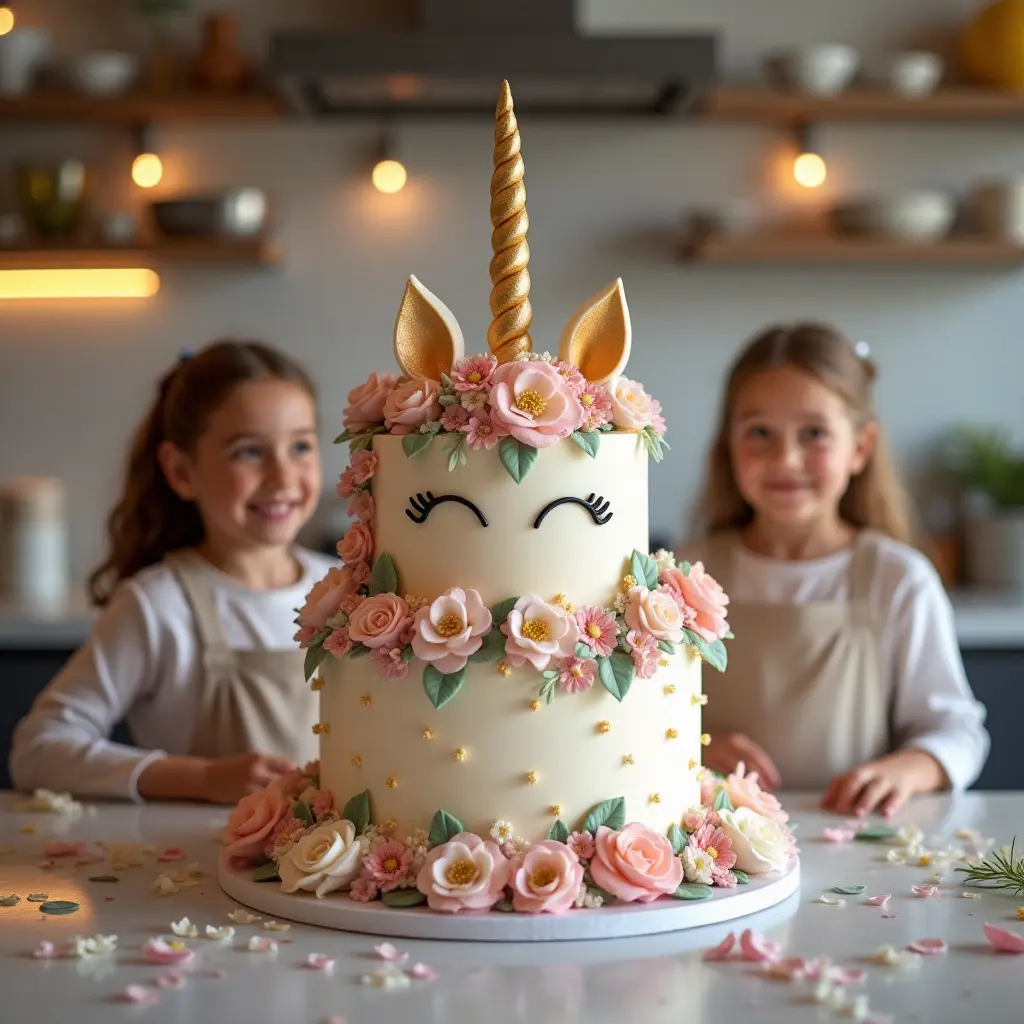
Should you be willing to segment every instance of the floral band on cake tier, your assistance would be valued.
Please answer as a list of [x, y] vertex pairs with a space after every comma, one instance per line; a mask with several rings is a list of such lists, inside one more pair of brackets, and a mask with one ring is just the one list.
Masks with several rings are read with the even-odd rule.
[[530, 843], [517, 836], [511, 822], [496, 819], [486, 837], [467, 832], [454, 814], [438, 809], [429, 825], [400, 840], [394, 820], [374, 824], [369, 790], [356, 795], [338, 811], [329, 792], [319, 789], [319, 765], [315, 762], [243, 798], [230, 815], [223, 835], [224, 855], [234, 867], [252, 869], [253, 881], [280, 882], [284, 893], [302, 892], [404, 908], [424, 905], [437, 912], [488, 911], [559, 914], [617, 903], [649, 903], [659, 899], [698, 900], [710, 897], [714, 888], [747, 884], [753, 876], [785, 871], [798, 851], [787, 815], [774, 796], [761, 790], [756, 772], [746, 773], [743, 764], [725, 778], [703, 771], [700, 805], [689, 808], [665, 836], [639, 822], [628, 822], [623, 798], [607, 799], [590, 810], [573, 830], [559, 818], [544, 841]]

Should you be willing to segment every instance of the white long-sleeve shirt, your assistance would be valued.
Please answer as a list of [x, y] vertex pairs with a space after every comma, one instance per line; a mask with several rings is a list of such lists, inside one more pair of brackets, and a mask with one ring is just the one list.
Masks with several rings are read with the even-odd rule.
[[[89, 638], [38, 697], [14, 733], [9, 770], [18, 789], [46, 788], [85, 796], [140, 799], [136, 783], [150, 761], [166, 755], [186, 755], [195, 725], [203, 666], [192, 610], [173, 570], [162, 562], [144, 570], [122, 584], [101, 613]], [[292, 586], [268, 590], [252, 589], [204, 562], [201, 567], [215, 602], [225, 640], [233, 649], [282, 649], [295, 647], [295, 610], [303, 605], [310, 588], [338, 561], [304, 548], [293, 549], [303, 569], [302, 578]], [[111, 742], [109, 736], [120, 719], [125, 718], [138, 747]]]
[[[985, 707], [973, 697], [958, 646], [951, 603], [931, 562], [921, 553], [880, 533], [873, 534], [878, 546], [875, 572], [869, 599], [877, 614], [880, 665], [888, 675], [892, 693], [894, 738], [899, 746], [923, 749], [939, 761], [955, 790], [967, 788], [978, 778], [987, 757], [991, 741], [984, 725]], [[848, 597], [848, 576], [852, 547], [821, 558], [786, 562], [754, 553], [737, 541], [732, 548], [730, 598], [739, 601], [800, 604], [815, 601], [845, 601]], [[693, 562], [706, 558], [707, 546], [699, 540], [682, 545], [679, 556]], [[705, 563], [706, 570], [715, 577], [716, 566]]]

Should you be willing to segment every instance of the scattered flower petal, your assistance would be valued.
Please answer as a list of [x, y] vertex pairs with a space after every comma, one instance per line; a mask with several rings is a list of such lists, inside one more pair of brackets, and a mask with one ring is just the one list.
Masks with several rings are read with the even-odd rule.
[[826, 976], [836, 983], [844, 986], [858, 983], [864, 980], [866, 976], [866, 971], [858, 968], [844, 968], [840, 966], [835, 966], [827, 968]]
[[188, 967], [195, 961], [195, 952], [182, 942], [176, 939], [168, 940], [160, 936], [146, 941], [141, 948], [146, 960], [152, 963]]
[[259, 915], [251, 913], [243, 908], [238, 908], [228, 914], [229, 919], [235, 923], [241, 925], [252, 924], [261, 920]]
[[926, 938], [924, 939], [916, 940], [908, 944], [907, 948], [909, 951], [923, 955], [934, 955], [946, 953], [948, 949], [946, 942], [940, 938]]
[[982, 899], [982, 894], [980, 893], [965, 891], [961, 892], [961, 897], [965, 899], [978, 900]]
[[163, 988], [179, 990], [186, 986], [187, 980], [185, 976], [177, 972], [171, 972], [162, 976], [157, 979], [157, 985]]
[[937, 891], [937, 886], [933, 884], [922, 884], [912, 886], [911, 891], [915, 897], [924, 899], [934, 896]]
[[60, 956], [58, 949], [54, 943], [45, 940], [40, 942], [32, 954], [35, 959], [53, 959]]
[[404, 964], [408, 958], [408, 953], [401, 953], [391, 942], [384, 942], [373, 947], [376, 954], [379, 958], [387, 962], [392, 963]]
[[851, 842], [855, 837], [856, 833], [853, 829], [845, 828], [824, 828], [822, 832], [822, 839], [827, 842], [841, 844]]
[[871, 959], [876, 963], [887, 966], [891, 966], [901, 969], [911, 968], [920, 966], [922, 959], [921, 955], [910, 951], [900, 951], [891, 946], [883, 946], [876, 950]]
[[27, 897], [28, 902], [43, 903], [49, 900], [49, 895], [45, 893], [30, 893]]
[[305, 962], [305, 966], [309, 968], [326, 972], [330, 972], [333, 968], [335, 963], [334, 959], [320, 953], [310, 953]]
[[417, 963], [410, 969], [409, 974], [416, 979], [428, 981], [434, 981], [439, 977], [438, 972], [431, 966], [421, 963]]
[[227, 972], [222, 969], [215, 969], [210, 971], [208, 976], [213, 979], [220, 980], [227, 976]]
[[780, 951], [779, 944], [768, 939], [761, 934], [751, 929], [746, 929], [740, 936], [740, 949], [742, 959], [755, 962], [761, 962], [778, 959]]
[[401, 970], [397, 969], [390, 963], [384, 967], [369, 974], [362, 975], [361, 984], [389, 990], [408, 988], [411, 983], [410, 978]]
[[845, 898], [829, 896], [828, 894], [822, 894], [819, 899], [821, 903], [832, 906], [845, 906], [846, 902]]
[[865, 902], [870, 905], [886, 909], [888, 903], [891, 898], [891, 894], [886, 894], [884, 895], [880, 895], [868, 897]]
[[45, 857], [50, 858], [81, 857], [85, 855], [89, 845], [87, 841], [66, 842], [64, 841], [52, 841], [44, 845], [43, 852]]
[[278, 946], [277, 942], [264, 936], [253, 936], [249, 941], [247, 947], [249, 951], [254, 952], [269, 953], [273, 954], [278, 952]]
[[16, 894], [11, 894], [0, 897], [0, 906], [5, 907], [15, 906], [21, 901], [21, 897]]
[[717, 946], [708, 949], [703, 953], [702, 958], [704, 961], [711, 962], [724, 961], [728, 958], [736, 942], [735, 934], [731, 931]]
[[808, 962], [805, 958], [796, 956], [774, 961], [768, 961], [764, 963], [766, 976], [790, 982], [803, 981], [813, 976]]
[[185, 852], [179, 847], [168, 847], [157, 856], [158, 862], [173, 862], [180, 861], [185, 859]]
[[159, 1002], [160, 996], [157, 990], [149, 986], [138, 984], [130, 984], [124, 988], [121, 995], [123, 1000], [138, 1005], [153, 1005]]
[[66, 955], [81, 958], [86, 958], [113, 954], [117, 947], [118, 936], [98, 934], [92, 937], [76, 936], [67, 944]]
[[844, 895], [860, 895], [866, 891], [866, 885], [855, 884], [853, 885], [836, 885], [832, 887], [832, 891]]
[[196, 938], [198, 935], [198, 928], [190, 921], [188, 917], [184, 917], [180, 921], [170, 923], [170, 929], [174, 935], [184, 938]]
[[262, 923], [261, 929], [271, 931], [285, 931], [290, 930], [291, 926], [289, 923], [280, 922], [273, 920], [267, 920]]
[[988, 923], [984, 923], [983, 928], [986, 937], [996, 951], [1018, 954], [1024, 953], [1024, 937], [998, 926]]
[[232, 939], [235, 934], [235, 929], [231, 926], [219, 926], [207, 925], [205, 929], [205, 934], [206, 938], [214, 941], [227, 941]]
[[156, 876], [153, 884], [153, 888], [158, 894], [163, 896], [175, 894], [181, 891], [179, 886], [171, 876], [166, 873], [161, 873]]

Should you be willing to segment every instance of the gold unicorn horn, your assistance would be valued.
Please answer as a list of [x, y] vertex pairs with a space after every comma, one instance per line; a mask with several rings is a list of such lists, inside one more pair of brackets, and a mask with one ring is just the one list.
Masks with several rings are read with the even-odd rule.
[[520, 354], [532, 350], [529, 330], [533, 317], [529, 296], [530, 278], [528, 269], [529, 249], [526, 237], [529, 224], [520, 137], [508, 81], [503, 81], [495, 115], [494, 168], [490, 184], [493, 257], [489, 269], [492, 285], [490, 303], [493, 320], [488, 330], [488, 345], [500, 363], [512, 361]]

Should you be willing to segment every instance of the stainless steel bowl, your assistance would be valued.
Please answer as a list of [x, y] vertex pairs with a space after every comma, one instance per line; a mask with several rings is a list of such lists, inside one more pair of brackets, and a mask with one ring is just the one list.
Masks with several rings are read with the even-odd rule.
[[259, 235], [264, 229], [267, 221], [268, 206], [267, 197], [261, 189], [246, 187], [215, 194], [187, 196], [176, 199], [153, 201], [150, 206], [157, 228], [163, 235], [178, 237], [227, 237], [246, 238]]

